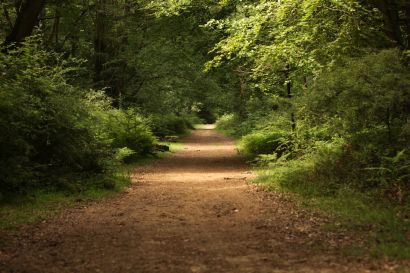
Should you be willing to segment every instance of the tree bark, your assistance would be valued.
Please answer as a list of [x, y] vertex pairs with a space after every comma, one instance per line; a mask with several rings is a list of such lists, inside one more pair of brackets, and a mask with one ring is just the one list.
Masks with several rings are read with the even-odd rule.
[[[290, 65], [287, 65], [285, 72], [286, 84], [287, 97], [290, 101], [291, 100], [293, 96], [292, 91], [292, 83], [290, 77], [291, 69]], [[292, 131], [295, 131], [296, 129], [296, 122], [295, 115], [293, 111], [291, 111], [291, 123]]]
[[101, 74], [103, 70], [104, 58], [104, 54], [106, 46], [105, 43], [106, 21], [106, 16], [105, 12], [106, 12], [105, 8], [106, 0], [97, 0], [96, 11], [95, 31], [94, 48], [95, 59], [94, 66], [94, 83], [99, 84], [102, 80]]
[[50, 35], [48, 39], [48, 44], [51, 45], [54, 43], [56, 45], [58, 45], [59, 26], [60, 22], [60, 15], [58, 9], [56, 9], [55, 13], [55, 17], [54, 17], [52, 29]]
[[[287, 95], [288, 99], [292, 99], [293, 95], [292, 94], [292, 84], [289, 79], [287, 83], [286, 82]], [[296, 129], [296, 124], [295, 115], [293, 111], [291, 113], [291, 123], [292, 131], [295, 131]]]
[[410, 45], [409, 46], [410, 42], [410, 3], [406, 4], [405, 3], [404, 11], [405, 15], [406, 33], [407, 38], [406, 41], [406, 49], [409, 49]]
[[6, 38], [4, 43], [6, 46], [14, 43], [18, 45], [23, 42], [26, 37], [30, 36], [34, 28], [38, 22], [38, 18], [45, 4], [45, 0], [27, 0], [22, 3], [20, 10], [17, 15], [16, 21], [10, 34]]
[[404, 49], [405, 45], [403, 34], [401, 30], [400, 25], [399, 7], [396, 0], [372, 0], [371, 3], [382, 13], [384, 24], [384, 30], [386, 35], [400, 47]]

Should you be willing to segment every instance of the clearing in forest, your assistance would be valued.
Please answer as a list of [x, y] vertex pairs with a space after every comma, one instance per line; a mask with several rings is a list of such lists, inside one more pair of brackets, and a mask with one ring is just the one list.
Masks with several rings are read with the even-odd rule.
[[0, 246], [0, 272], [28, 272], [33, 273], [60, 272], [134, 272], [253, 272], [257, 273], [272, 272], [393, 272], [395, 267], [385, 263], [356, 258], [347, 258], [339, 254], [341, 246], [350, 240], [346, 235], [322, 231], [320, 226], [328, 221], [320, 215], [298, 208], [287, 198], [279, 194], [263, 192], [248, 183], [253, 175], [244, 160], [238, 155], [233, 141], [217, 132], [210, 126], [204, 126], [185, 139], [184, 149], [169, 157], [161, 159], [150, 165], [136, 169], [132, 186], [123, 193], [104, 201], [94, 202], [65, 211], [54, 219], [23, 227], [15, 233], [3, 234], [4, 239]]

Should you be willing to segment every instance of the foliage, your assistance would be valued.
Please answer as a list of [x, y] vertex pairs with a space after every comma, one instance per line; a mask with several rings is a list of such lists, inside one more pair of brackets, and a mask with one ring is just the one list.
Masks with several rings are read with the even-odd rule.
[[217, 119], [216, 124], [216, 128], [223, 131], [228, 134], [233, 136], [237, 135], [237, 131], [239, 123], [241, 123], [237, 120], [237, 116], [233, 114], [225, 114], [223, 115]]
[[[400, 181], [405, 180], [408, 172], [408, 162], [405, 158], [409, 147], [407, 127], [408, 125], [410, 93], [408, 91], [410, 80], [408, 69], [400, 63], [398, 52], [389, 50], [375, 54], [371, 54], [361, 59], [349, 61], [344, 65], [324, 74], [312, 87], [308, 97], [300, 99], [306, 105], [304, 109], [307, 121], [311, 124], [331, 124], [331, 134], [342, 136], [348, 144], [348, 152], [358, 163], [357, 168], [367, 168], [367, 178], [361, 178], [374, 186], [386, 183], [375, 183], [376, 176], [383, 177], [391, 187]], [[371, 172], [372, 168], [383, 168], [385, 167], [395, 174], [401, 168], [400, 175], [393, 179], [388, 179], [389, 175], [381, 176]], [[397, 156], [401, 159], [396, 161], [395, 171], [391, 170], [391, 162]]]
[[[276, 170], [275, 181], [282, 185], [292, 184], [310, 188], [305, 184], [313, 182], [317, 185], [323, 185], [324, 193], [347, 185], [360, 191], [376, 191], [379, 196], [402, 202], [407, 198], [410, 191], [407, 181], [409, 177], [408, 144], [409, 91], [410, 84], [407, 67], [401, 65], [399, 53], [394, 50], [385, 50], [376, 54], [372, 53], [361, 58], [348, 59], [343, 63], [321, 74], [303, 95], [295, 99], [297, 126], [296, 131], [289, 130], [289, 119], [283, 119], [280, 108], [263, 118], [256, 114], [257, 122], [251, 131], [243, 136], [241, 141], [244, 152]], [[248, 128], [249, 122], [256, 118], [252, 113], [246, 121], [233, 123], [234, 115], [224, 116], [218, 124], [232, 128], [239, 127]], [[242, 129], [234, 129], [238, 132]]]
[[150, 125], [155, 135], [161, 138], [168, 136], [175, 136], [180, 135], [186, 133], [190, 129], [194, 129], [193, 125], [199, 120], [193, 117], [188, 115], [178, 116], [174, 114], [168, 114], [164, 115], [152, 115], [150, 118]]
[[80, 91], [65, 82], [64, 74], [70, 71], [70, 67], [66, 67], [58, 55], [47, 52], [41, 49], [35, 41], [30, 41], [24, 46], [6, 54], [1, 55], [2, 62], [1, 101], [1, 129], [4, 133], [1, 137], [1, 175], [2, 191], [15, 191], [38, 183], [38, 177], [48, 171], [101, 171], [104, 167], [104, 159], [109, 158], [111, 153], [108, 139], [103, 138], [90, 128], [92, 118], [83, 101]]
[[[76, 184], [78, 179], [92, 173], [106, 173], [112, 171], [118, 158], [117, 148], [128, 148], [133, 150], [133, 155], [141, 156], [152, 151], [154, 139], [144, 123], [132, 110], [124, 111], [112, 109], [109, 100], [102, 93], [86, 92], [67, 83], [68, 75], [78, 68], [61, 59], [60, 55], [42, 50], [37, 40], [28, 40], [25, 45], [0, 55], [2, 76], [0, 87], [1, 104], [0, 129], [3, 133], [0, 138], [1, 154], [0, 159], [2, 194], [19, 192], [33, 188], [56, 187], [65, 187]], [[71, 178], [65, 178], [68, 174]]]
[[292, 146], [291, 137], [288, 132], [278, 131], [262, 130], [264, 131], [255, 131], [243, 137], [241, 142], [242, 148], [244, 153], [250, 156], [256, 156], [262, 154], [270, 154], [275, 153], [279, 157], [286, 153], [290, 150]]
[[125, 158], [130, 159], [137, 159], [154, 152], [153, 150], [155, 139], [148, 126], [146, 120], [133, 109], [123, 110], [112, 109], [105, 118], [108, 133], [110, 138], [113, 139], [112, 146], [115, 148], [128, 148], [130, 151]]

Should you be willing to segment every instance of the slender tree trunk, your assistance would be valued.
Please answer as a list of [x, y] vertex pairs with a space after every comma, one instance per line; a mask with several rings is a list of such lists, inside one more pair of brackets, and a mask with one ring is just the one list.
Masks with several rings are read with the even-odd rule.
[[[293, 96], [292, 91], [292, 84], [290, 79], [290, 75], [291, 69], [289, 65], [287, 65], [287, 67], [285, 71], [286, 85], [287, 96], [289, 100], [291, 100]], [[293, 111], [291, 113], [291, 121], [292, 131], [295, 131], [296, 129], [296, 124], [295, 115]]]
[[102, 80], [101, 74], [103, 70], [103, 65], [105, 61], [104, 58], [104, 54], [106, 46], [105, 43], [105, 37], [106, 27], [105, 23], [106, 19], [105, 8], [105, 4], [106, 0], [98, 0], [96, 6], [96, 14], [95, 29], [94, 52], [95, 56], [94, 69], [94, 82], [98, 85]]
[[[290, 81], [289, 79], [286, 85], [287, 92], [287, 96], [290, 100], [293, 97], [292, 92], [292, 85]], [[292, 131], [295, 131], [296, 129], [296, 124], [295, 115], [293, 111], [291, 113], [291, 121]]]
[[26, 0], [21, 6], [17, 15], [16, 21], [10, 34], [6, 38], [4, 44], [7, 45], [14, 43], [19, 44], [27, 37], [31, 34], [34, 28], [37, 24], [39, 15], [44, 7], [45, 0]]
[[59, 32], [60, 16], [59, 12], [56, 8], [55, 15], [55, 17], [53, 23], [52, 29], [50, 35], [48, 39], [48, 44], [50, 45], [54, 43], [56, 46], [58, 43], [58, 36]]
[[308, 79], [306, 75], [304, 75], [303, 78], [303, 91], [305, 95], [307, 94], [308, 86]]
[[410, 1], [407, 5], [406, 3], [404, 9], [405, 15], [406, 33], [407, 38], [406, 41], [406, 49], [409, 49], [410, 45]]

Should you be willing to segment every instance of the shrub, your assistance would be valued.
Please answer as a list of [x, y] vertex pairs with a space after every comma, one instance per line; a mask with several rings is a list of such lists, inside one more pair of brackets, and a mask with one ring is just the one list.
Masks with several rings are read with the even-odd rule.
[[149, 128], [146, 120], [133, 109], [123, 110], [113, 109], [107, 113], [106, 125], [109, 136], [113, 139], [112, 146], [115, 148], [127, 148], [133, 151], [133, 152], [124, 157], [125, 160], [136, 159], [152, 153], [154, 148], [154, 144], [156, 140]]
[[176, 135], [180, 135], [186, 133], [188, 129], [193, 129], [193, 123], [196, 123], [197, 119], [195, 117], [187, 115], [182, 115], [178, 116], [175, 114], [167, 114], [163, 115], [151, 115], [149, 119], [150, 121], [149, 123], [155, 136], [162, 138], [166, 136]]
[[[395, 50], [385, 50], [360, 58], [345, 60], [344, 64], [339, 64], [319, 75], [304, 93], [293, 100], [296, 105], [286, 107], [279, 106], [272, 112], [263, 116], [252, 110], [240, 123], [236, 115], [227, 115], [220, 118], [217, 127], [231, 130], [237, 134], [244, 135], [241, 143], [244, 153], [252, 157], [258, 157], [258, 162], [269, 165], [272, 170], [271, 178], [282, 185], [294, 189], [311, 187], [313, 192], [334, 193], [339, 188], [346, 187], [364, 192], [371, 192], [402, 201], [410, 196], [410, 188], [408, 181], [410, 174], [409, 138], [410, 80], [409, 68], [401, 63], [399, 52]], [[289, 112], [293, 113], [296, 118], [296, 130], [292, 133]]]
[[110, 146], [110, 140], [94, 129], [92, 115], [84, 100], [83, 91], [68, 84], [65, 78], [66, 73], [77, 68], [66, 65], [57, 54], [42, 50], [36, 41], [28, 40], [25, 45], [5, 53], [0, 53], [0, 113], [0, 129], [2, 133], [0, 137], [0, 164], [1, 172], [0, 176], [1, 192], [19, 192], [31, 187], [43, 187], [54, 183], [52, 177], [58, 173], [81, 172], [103, 172], [105, 161], [112, 158], [113, 152]]
[[290, 151], [292, 146], [292, 139], [291, 135], [287, 132], [283, 131], [270, 131], [265, 130], [261, 131], [255, 131], [250, 134], [244, 136], [241, 141], [241, 145], [243, 152], [247, 155], [254, 157], [261, 154], [269, 154], [276, 153], [278, 157], [282, 156], [285, 153]]
[[[352, 185], [363, 190], [376, 189], [387, 191], [394, 188], [398, 191], [410, 191], [410, 186], [404, 182], [409, 177], [410, 169], [410, 162], [407, 153], [409, 149], [409, 140], [408, 122], [410, 115], [410, 91], [410, 76], [409, 69], [401, 63], [399, 52], [395, 50], [384, 50], [378, 53], [370, 54], [362, 58], [349, 60], [343, 65], [336, 67], [320, 76], [306, 96], [302, 99], [304, 106], [298, 108], [308, 110], [304, 116], [307, 123], [314, 124], [318, 127], [328, 128], [327, 133], [329, 138], [340, 136], [345, 139], [351, 156], [351, 161], [355, 162], [354, 173], [360, 173], [360, 178], [349, 176]], [[332, 162], [328, 162], [328, 168], [332, 169]]]
[[333, 133], [338, 133], [350, 138], [353, 144], [361, 145], [370, 141], [382, 149], [388, 146], [397, 151], [406, 143], [407, 133], [406, 128], [410, 114], [410, 76], [409, 69], [400, 62], [399, 52], [392, 50], [385, 50], [375, 54], [371, 54], [363, 58], [349, 60], [343, 65], [321, 75], [303, 99], [305, 108], [310, 116], [311, 122], [324, 122], [331, 118], [335, 122]]
[[306, 195], [333, 195], [343, 185], [347, 185], [357, 173], [353, 172], [356, 163], [352, 161], [345, 149], [345, 145], [343, 139], [335, 139], [327, 142], [322, 141], [318, 141], [302, 156], [293, 159], [281, 158], [271, 161], [269, 165], [269, 177], [267, 182], [272, 183], [272, 187], [277, 187], [282, 189], [286, 189]]
[[[110, 175], [118, 165], [119, 161], [125, 158], [138, 157], [151, 152], [155, 139], [149, 130], [144, 119], [133, 110], [122, 111], [111, 108], [111, 102], [102, 92], [88, 91], [70, 85], [67, 81], [68, 74], [79, 68], [62, 60], [58, 54], [42, 50], [35, 39], [29, 39], [24, 45], [6, 53], [0, 51], [0, 132], [0, 196], [10, 194], [23, 193], [28, 190], [48, 187], [70, 189], [78, 188], [78, 184], [93, 183], [98, 186], [100, 182]], [[88, 179], [94, 176], [102, 179]]]
[[225, 114], [223, 115], [217, 119], [216, 124], [216, 128], [225, 132], [230, 135], [235, 136], [237, 136], [241, 134], [239, 132], [240, 122], [237, 116], [233, 114]]

